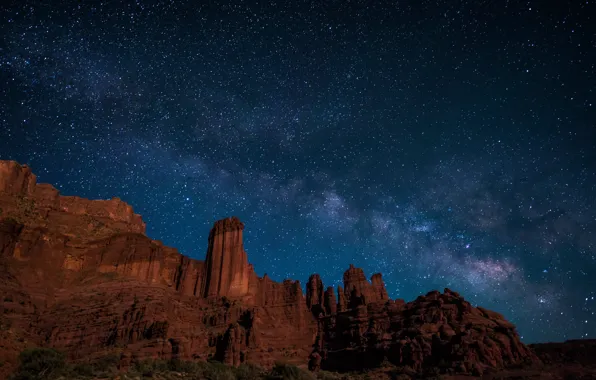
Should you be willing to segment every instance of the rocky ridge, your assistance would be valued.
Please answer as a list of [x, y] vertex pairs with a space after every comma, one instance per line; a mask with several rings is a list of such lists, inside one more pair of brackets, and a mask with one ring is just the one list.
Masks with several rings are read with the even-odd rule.
[[214, 358], [228, 364], [254, 363], [267, 367], [279, 360], [318, 369], [345, 371], [376, 367], [388, 362], [408, 373], [480, 374], [513, 366], [542, 364], [534, 352], [521, 342], [514, 326], [497, 313], [478, 307], [473, 307], [454, 291], [430, 292], [410, 303], [389, 299], [381, 274], [374, 274], [369, 281], [362, 270], [351, 265], [344, 274], [343, 288], [325, 288], [319, 274], [309, 277], [304, 295], [299, 281], [275, 282], [267, 276], [257, 277], [243, 246], [244, 224], [234, 217], [216, 221], [209, 235], [205, 261], [191, 259], [145, 235], [145, 224], [131, 207], [117, 198], [96, 201], [61, 195], [52, 185], [38, 184], [29, 167], [10, 161], [0, 161], [0, 293], [5, 295], [0, 301], [0, 356], [7, 364], [0, 368], [5, 373], [15, 367], [17, 351], [32, 345], [52, 347], [66, 352], [71, 360], [84, 360], [109, 354], [119, 355], [122, 368], [134, 361], [149, 358], [194, 360]]

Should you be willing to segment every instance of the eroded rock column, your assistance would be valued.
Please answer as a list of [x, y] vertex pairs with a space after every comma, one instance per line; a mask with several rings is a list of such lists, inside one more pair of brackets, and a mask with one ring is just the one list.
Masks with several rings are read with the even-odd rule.
[[230, 217], [216, 222], [211, 231], [209, 237], [209, 242], [205, 265], [205, 280], [204, 295], [207, 297], [240, 297], [248, 294], [249, 290], [249, 284], [250, 270], [246, 253], [243, 247], [243, 233], [244, 225], [237, 217]]

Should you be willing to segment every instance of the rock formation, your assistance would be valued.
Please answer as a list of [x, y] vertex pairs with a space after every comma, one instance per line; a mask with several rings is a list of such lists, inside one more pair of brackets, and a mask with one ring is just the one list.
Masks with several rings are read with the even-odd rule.
[[338, 307], [333, 287], [328, 287], [325, 292], [324, 295], [324, 305], [325, 313], [328, 315], [337, 313]]
[[300, 283], [296, 281], [275, 282], [266, 276], [259, 278], [248, 262], [242, 239], [244, 225], [235, 217], [216, 221], [209, 235], [205, 262], [191, 259], [144, 235], [145, 225], [131, 207], [117, 198], [94, 201], [62, 195], [50, 185], [36, 183], [36, 178], [29, 168], [12, 161], [0, 161], [0, 270], [0, 293], [8, 295], [0, 300], [0, 326], [7, 327], [0, 336], [0, 355], [8, 362], [0, 371], [10, 371], [19, 351], [29, 344], [49, 346], [66, 351], [72, 360], [115, 352], [130, 361], [149, 357], [191, 359], [215, 357], [232, 364], [248, 361], [248, 350], [253, 361], [269, 366], [278, 358], [299, 363], [307, 360], [316, 331], [316, 323], [306, 306]]
[[384, 360], [409, 371], [479, 374], [513, 365], [541, 362], [536, 355], [520, 341], [514, 327], [496, 312], [473, 307], [455, 292], [446, 289], [443, 293], [433, 291], [409, 303], [389, 299], [381, 274], [374, 274], [368, 282], [362, 269], [350, 265], [337, 292], [331, 287], [325, 288], [319, 275], [310, 275], [304, 295], [299, 281], [275, 282], [266, 275], [258, 278], [243, 247], [244, 225], [235, 217], [216, 221], [209, 235], [205, 261], [194, 260], [144, 235], [145, 224], [131, 207], [117, 198], [94, 201], [62, 195], [50, 185], [39, 184], [29, 168], [12, 161], [0, 161], [0, 294], [0, 358], [7, 363], [0, 369], [0, 378], [13, 368], [19, 351], [30, 345], [50, 346], [65, 351], [73, 361], [111, 354], [120, 355], [123, 366], [144, 358], [172, 358], [188, 360], [214, 358], [233, 365], [250, 362], [270, 367], [276, 359], [301, 365], [309, 363], [313, 369], [343, 370], [374, 368]]
[[313, 312], [313, 315], [317, 316], [325, 314], [324, 297], [324, 292], [322, 280], [318, 274], [314, 274], [309, 277], [306, 287], [306, 300], [307, 308]]
[[248, 262], [247, 255], [243, 247], [243, 232], [244, 226], [237, 217], [233, 217], [217, 221], [214, 225], [209, 235], [205, 269], [205, 286], [204, 297], [240, 297], [248, 295], [249, 289], [250, 268]]
[[415, 372], [430, 370], [446, 373], [471, 373], [480, 376], [486, 369], [497, 369], [515, 365], [538, 363], [538, 359], [528, 347], [521, 343], [514, 326], [497, 313], [479, 307], [475, 309], [456, 292], [445, 288], [444, 293], [433, 291], [408, 303], [401, 301], [360, 305], [345, 312], [323, 318], [319, 332], [320, 346], [315, 350], [321, 352], [323, 369], [357, 370], [366, 367], [380, 365], [382, 360], [387, 360], [397, 366], [406, 367]]
[[389, 300], [389, 297], [381, 273], [376, 273], [371, 277], [372, 289], [372, 293], [373, 299], [377, 302], [381, 302]]
[[350, 264], [349, 268], [343, 275], [345, 299], [347, 300], [347, 308], [355, 308], [360, 305], [364, 305], [368, 303], [375, 303], [385, 301], [389, 299], [382, 277], [380, 273], [374, 274], [371, 278], [371, 283], [367, 280], [362, 269], [354, 267], [354, 265]]

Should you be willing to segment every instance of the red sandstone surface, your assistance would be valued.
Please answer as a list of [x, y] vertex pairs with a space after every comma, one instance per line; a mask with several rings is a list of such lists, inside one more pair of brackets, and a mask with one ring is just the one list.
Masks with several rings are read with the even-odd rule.
[[543, 378], [562, 376], [591, 376], [596, 344], [585, 341], [528, 347], [521, 342], [514, 326], [497, 313], [472, 306], [453, 290], [433, 291], [410, 302], [389, 299], [381, 274], [374, 274], [369, 281], [362, 270], [351, 265], [344, 274], [344, 287], [326, 288], [318, 274], [308, 278], [305, 295], [298, 281], [275, 282], [266, 276], [258, 278], [243, 247], [244, 224], [234, 217], [216, 221], [209, 235], [205, 262], [191, 259], [145, 235], [145, 224], [129, 205], [116, 198], [109, 200], [91, 200], [62, 195], [49, 184], [38, 184], [29, 167], [10, 161], [0, 161], [0, 359], [4, 364], [0, 369], [0, 379], [15, 368], [18, 352], [29, 346], [52, 347], [66, 352], [70, 360], [86, 360], [110, 354], [120, 355], [122, 368], [137, 360], [148, 358], [202, 360], [213, 358], [232, 365], [247, 362], [269, 367], [277, 360], [308, 367], [312, 370], [349, 371], [380, 368], [389, 364], [398, 369], [404, 378], [426, 374], [462, 375]]

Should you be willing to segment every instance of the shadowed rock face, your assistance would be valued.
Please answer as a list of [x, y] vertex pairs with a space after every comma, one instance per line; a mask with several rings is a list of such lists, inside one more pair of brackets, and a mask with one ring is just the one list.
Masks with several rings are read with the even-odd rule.
[[373, 303], [387, 301], [389, 298], [382, 277], [380, 273], [374, 274], [371, 278], [371, 283], [367, 280], [362, 269], [355, 267], [351, 264], [343, 276], [344, 286], [344, 295], [347, 302], [347, 308], [355, 308], [360, 305], [364, 305], [368, 303]]
[[[596, 339], [587, 339], [583, 340], [569, 340], [565, 342], [533, 344], [530, 346], [545, 364], [559, 366], [563, 363], [573, 363], [576, 367], [581, 366], [591, 368], [596, 372]], [[591, 378], [596, 378], [595, 376]]]
[[328, 287], [325, 292], [324, 295], [324, 303], [325, 313], [328, 315], [337, 313], [338, 307], [333, 287]]
[[30, 344], [54, 347], [64, 351], [75, 360], [110, 354], [121, 355], [123, 365], [145, 358], [216, 359], [235, 366], [247, 361], [269, 367], [276, 360], [332, 370], [373, 368], [385, 360], [413, 371], [434, 370], [451, 373], [477, 373], [523, 363], [540, 363], [533, 352], [521, 343], [514, 327], [497, 313], [473, 307], [456, 293], [446, 289], [444, 293], [431, 292], [410, 303], [389, 300], [381, 274], [374, 274], [369, 282], [361, 269], [351, 265], [345, 273], [343, 287], [325, 289], [319, 275], [310, 275], [304, 296], [299, 281], [274, 282], [266, 275], [258, 278], [243, 247], [244, 225], [235, 217], [216, 221], [209, 235], [205, 261], [194, 260], [144, 235], [145, 224], [131, 207], [117, 198], [96, 201], [61, 195], [51, 185], [39, 184], [29, 168], [12, 161], [0, 161], [0, 294], [6, 295], [0, 299], [0, 359], [7, 363], [0, 369], [0, 377], [5, 376], [15, 365], [18, 352]]
[[359, 305], [353, 309], [320, 319], [317, 353], [322, 357], [321, 368], [350, 371], [372, 366], [379, 366], [384, 359], [395, 365], [407, 367], [417, 373], [434, 367], [443, 372], [483, 374], [484, 370], [502, 368], [514, 365], [539, 363], [538, 359], [528, 347], [521, 343], [514, 326], [497, 313], [481, 308], [475, 308], [455, 292], [445, 288], [444, 293], [434, 291], [419, 297], [415, 301], [407, 303], [400, 300]]
[[314, 274], [309, 277], [306, 287], [306, 300], [307, 308], [313, 312], [313, 315], [317, 316], [321, 314], [325, 314], [326, 310], [324, 303], [324, 292], [322, 280], [318, 274]]

